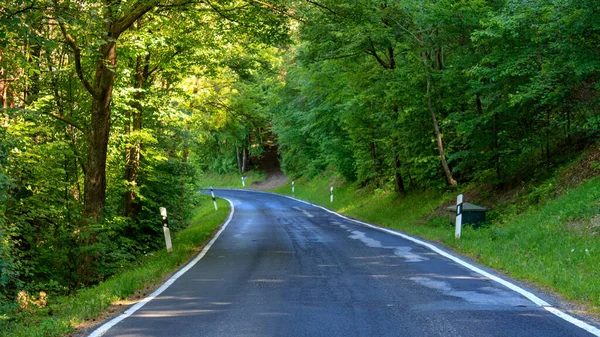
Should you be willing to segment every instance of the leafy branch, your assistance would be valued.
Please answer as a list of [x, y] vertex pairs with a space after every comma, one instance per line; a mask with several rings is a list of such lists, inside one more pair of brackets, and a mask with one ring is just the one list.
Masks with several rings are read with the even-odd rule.
[[73, 51], [75, 60], [76, 73], [86, 89], [95, 99], [98, 95], [92, 86], [87, 80], [84, 75], [81, 63], [81, 51], [77, 43], [73, 37], [68, 33], [65, 26], [60, 17], [56, 18], [63, 36]]
[[53, 118], [63, 122], [75, 128], [85, 134], [85, 129], [78, 125], [78, 124], [63, 116], [57, 115], [47, 111], [39, 110], [37, 111], [41, 113], [41, 114], [46, 115]]

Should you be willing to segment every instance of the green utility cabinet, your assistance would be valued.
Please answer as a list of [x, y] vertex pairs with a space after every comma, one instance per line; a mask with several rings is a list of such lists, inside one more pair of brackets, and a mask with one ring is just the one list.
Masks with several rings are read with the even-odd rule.
[[[470, 224], [475, 227], [479, 227], [485, 220], [486, 216], [487, 208], [476, 205], [469, 203], [463, 203], [462, 220], [462, 224]], [[456, 205], [448, 207], [447, 206], [447, 210], [450, 224], [454, 226], [456, 222], [456, 210], [457, 206]]]

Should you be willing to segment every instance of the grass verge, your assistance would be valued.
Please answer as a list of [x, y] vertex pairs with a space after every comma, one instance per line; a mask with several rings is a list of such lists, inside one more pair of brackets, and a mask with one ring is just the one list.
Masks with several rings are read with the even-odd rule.
[[[350, 184], [340, 184], [333, 175], [323, 175], [312, 180], [298, 179], [295, 183], [295, 193], [291, 193], [291, 182], [272, 191], [315, 203], [349, 216], [386, 227], [396, 229], [446, 245], [484, 265], [506, 273], [515, 278], [533, 283], [587, 308], [589, 313], [600, 315], [600, 269], [597, 264], [600, 259], [600, 177], [591, 179], [553, 199], [543, 197], [535, 204], [518, 212], [514, 212], [514, 205], [508, 204], [500, 206], [491, 221], [481, 228], [477, 229], [466, 227], [460, 240], [454, 239], [454, 228], [448, 224], [447, 216], [431, 216], [432, 212], [441, 205], [452, 200], [457, 193], [448, 194], [432, 191], [410, 193], [402, 198], [391, 192], [359, 189]], [[329, 188], [335, 186], [333, 204], [329, 199]]]
[[218, 199], [219, 210], [215, 212], [210, 198], [202, 196], [203, 200], [201, 205], [195, 211], [194, 217], [190, 226], [173, 236], [173, 253], [167, 253], [165, 249], [149, 254], [130, 270], [117, 275], [110, 279], [96, 286], [80, 290], [73, 296], [50, 299], [44, 308], [21, 312], [14, 321], [1, 323], [2, 331], [2, 336], [11, 337], [64, 336], [76, 332], [77, 328], [81, 328], [102, 318], [114, 304], [122, 302], [130, 303], [152, 291], [165, 280], [177, 269], [188, 261], [200, 251], [202, 244], [206, 242], [225, 219], [229, 211], [229, 204], [224, 200]]
[[215, 173], [207, 172], [201, 175], [198, 179], [197, 185], [203, 188], [207, 188], [212, 187], [217, 188], [250, 188], [254, 182], [264, 181], [266, 177], [266, 173], [259, 171], [250, 171], [245, 173], [245, 187], [242, 184], [240, 175], [236, 173], [226, 174], [219, 174]]

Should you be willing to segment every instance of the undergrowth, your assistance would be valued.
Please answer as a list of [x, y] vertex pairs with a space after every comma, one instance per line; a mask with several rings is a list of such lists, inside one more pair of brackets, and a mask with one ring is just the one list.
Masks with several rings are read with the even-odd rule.
[[145, 295], [150, 292], [167, 278], [178, 268], [199, 252], [201, 245], [212, 236], [216, 229], [225, 219], [229, 210], [229, 205], [222, 199], [218, 200], [219, 210], [215, 211], [212, 203], [207, 196], [201, 196], [202, 200], [201, 205], [196, 209], [190, 226], [173, 236], [173, 253], [167, 253], [164, 249], [148, 254], [125, 271], [96, 286], [80, 290], [74, 296], [48, 298], [46, 303], [33, 303], [38, 299], [33, 295], [27, 305], [12, 305], [1, 308], [0, 323], [1, 336], [12, 337], [61, 336], [71, 333], [89, 321], [97, 319], [118, 301], [131, 300]]

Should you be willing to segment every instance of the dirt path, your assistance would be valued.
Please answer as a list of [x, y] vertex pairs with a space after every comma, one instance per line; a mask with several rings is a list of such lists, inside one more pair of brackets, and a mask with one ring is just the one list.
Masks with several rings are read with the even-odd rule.
[[267, 190], [275, 188], [280, 186], [284, 184], [288, 179], [288, 178], [283, 172], [279, 171], [280, 172], [268, 172], [266, 180], [259, 182], [255, 182], [252, 186], [253, 188], [261, 190]]
[[276, 146], [270, 146], [265, 149], [265, 152], [261, 162], [259, 165], [259, 169], [267, 173], [267, 177], [264, 181], [260, 182], [256, 182], [252, 184], [252, 188], [260, 190], [265, 190], [272, 189], [278, 187], [282, 185], [289, 179], [281, 170]]

